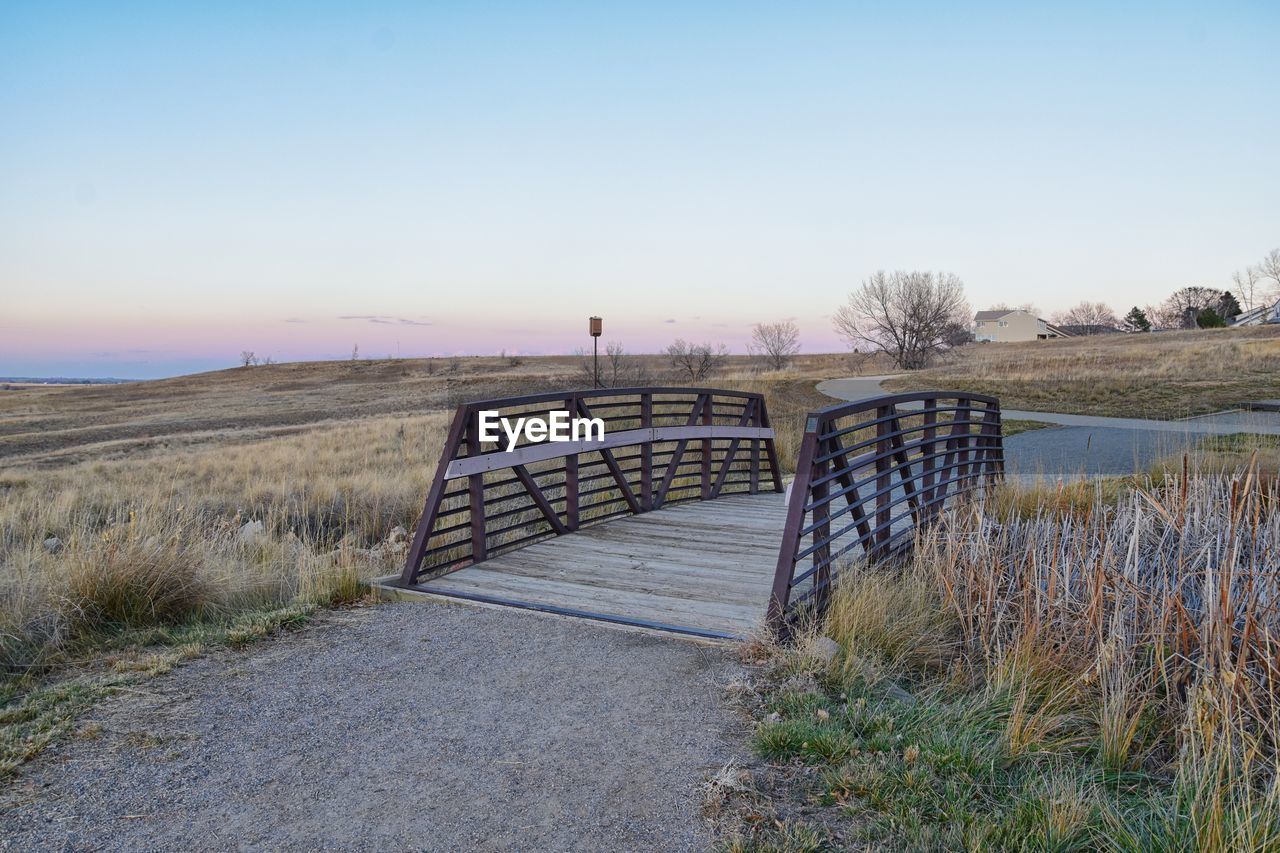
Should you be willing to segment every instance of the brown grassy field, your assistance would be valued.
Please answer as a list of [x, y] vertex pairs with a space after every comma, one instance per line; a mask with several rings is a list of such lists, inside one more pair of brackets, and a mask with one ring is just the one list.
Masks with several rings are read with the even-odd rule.
[[[986, 514], [961, 517], [961, 536], [928, 540], [911, 572], [899, 578], [872, 575], [844, 590], [829, 628], [843, 650], [815, 692], [796, 692], [796, 656], [779, 658], [788, 678], [766, 698], [775, 714], [756, 736], [764, 755], [821, 766], [831, 801], [850, 806], [864, 790], [884, 792], [860, 813], [870, 830], [942, 848], [977, 839], [995, 844], [1035, 838], [1050, 846], [1115, 837], [1134, 850], [1193, 839], [1204, 849], [1227, 849], [1251, 838], [1271, 844], [1277, 807], [1275, 744], [1280, 727], [1269, 700], [1272, 674], [1229, 652], [1237, 638], [1224, 611], [1198, 623], [1169, 597], [1126, 611], [1133, 581], [1124, 571], [1128, 525], [1158, 525], [1144, 541], [1171, 558], [1166, 574], [1209, 578], [1196, 560], [1203, 549], [1173, 547], [1190, 532], [1226, 550], [1218, 564], [1244, 554], [1213, 531], [1234, 528], [1253, 554], [1275, 554], [1274, 443], [1226, 436], [1206, 445], [1190, 479], [1175, 459], [1148, 480], [999, 493]], [[305, 619], [316, 608], [361, 600], [362, 580], [397, 567], [426, 492], [453, 404], [467, 400], [581, 385], [578, 359], [440, 361], [394, 361], [276, 365], [122, 386], [23, 389], [0, 395], [0, 777], [76, 727], [77, 715], [106, 693], [168, 669], [209, 644], [248, 642]], [[812, 356], [783, 373], [759, 373], [741, 358], [708, 384], [765, 393], [786, 468], [794, 462], [804, 413], [831, 402], [813, 389], [816, 380], [884, 367], [839, 356]], [[1275, 335], [1189, 336], [1184, 343], [1200, 353], [1224, 346], [1275, 345]], [[1020, 560], [1062, 586], [1051, 594], [1005, 569]], [[1271, 630], [1270, 613], [1228, 597], [1215, 599]], [[1234, 479], [1256, 449], [1268, 458], [1247, 484]], [[911, 704], [885, 704], [885, 684], [915, 694]], [[1237, 672], [1247, 673], [1248, 689], [1220, 691]], [[652, 381], [679, 384], [654, 357]], [[1094, 632], [1103, 623], [1118, 625], [1115, 642]], [[1205, 638], [1167, 659], [1167, 645]], [[1065, 571], [1066, 564], [1104, 567], [1093, 574]], [[1222, 658], [1205, 657], [1209, 642], [1228, 651]], [[1184, 364], [1169, 375], [1184, 383], [1191, 368]], [[1041, 556], [1034, 542], [1058, 542]], [[1093, 375], [1118, 371], [1098, 363]]]
[[[317, 607], [360, 600], [362, 580], [398, 569], [427, 491], [453, 407], [464, 401], [587, 386], [580, 358], [359, 361], [270, 365], [126, 385], [15, 388], [0, 392], [0, 776], [70, 728], [76, 710], [121, 679], [164, 669], [208, 643], [244, 642], [305, 618]], [[766, 393], [784, 466], [793, 464], [805, 412], [831, 402], [812, 388], [817, 380], [857, 370], [846, 356], [805, 356], [784, 373], [761, 373], [750, 359], [735, 357], [706, 384]], [[631, 364], [651, 384], [686, 385], [659, 356], [641, 356]]]
[[[218, 617], [258, 608], [326, 600], [330, 586], [349, 591], [352, 576], [389, 570], [402, 555], [401, 543], [387, 541], [397, 527], [412, 530], [430, 481], [452, 407], [463, 401], [581, 386], [581, 360], [566, 357], [511, 360], [492, 358], [428, 361], [369, 361], [271, 365], [127, 385], [10, 390], [0, 394], [0, 573], [4, 594], [0, 615], [0, 664], [13, 672], [56, 663], [122, 626]], [[805, 412], [830, 402], [812, 388], [816, 379], [849, 370], [839, 356], [808, 356], [783, 373], [760, 373], [744, 358], [733, 359], [709, 384], [765, 392], [779, 436], [780, 458], [792, 465]], [[168, 571], [190, 595], [169, 603], [165, 612], [148, 613], [144, 602]], [[141, 583], [129, 601], [96, 602], [78, 597], [104, 595], [109, 585], [104, 579], [67, 588], [94, 573], [115, 573], [113, 584]], [[654, 355], [643, 367], [651, 382], [679, 384], [668, 365]], [[265, 536], [244, 542], [238, 532], [248, 522], [262, 522]], [[128, 577], [130, 565], [152, 565], [155, 576]]]
[[749, 784], [737, 777], [715, 806], [735, 806], [740, 817], [728, 849], [1115, 850], [1259, 851], [1280, 849], [1280, 682], [1275, 562], [1280, 540], [1280, 446], [1268, 439], [1232, 435], [1208, 441], [1199, 453], [1167, 460], [1148, 476], [1034, 488], [1008, 483], [948, 515], [943, 524], [919, 535], [914, 555], [896, 566], [847, 566], [822, 631], [839, 645], [832, 658], [818, 657], [817, 645], [749, 650], [770, 662], [752, 688], [739, 687], [738, 695], [755, 696], [756, 749], [772, 766]]
[[1224, 410], [1252, 400], [1280, 397], [1280, 326], [1131, 335], [1112, 335], [1010, 344], [982, 344], [965, 346], [935, 367], [888, 381], [885, 386], [893, 390], [940, 388], [972, 391], [998, 396], [1005, 408], [1096, 415], [1170, 419]]
[[[84, 460], [102, 460], [245, 442], [300, 433], [316, 426], [383, 416], [406, 416], [451, 409], [461, 402], [556, 389], [589, 387], [590, 377], [577, 356], [508, 359], [488, 357], [288, 363], [235, 369], [147, 382], [89, 386], [15, 386], [0, 392], [0, 467], [27, 466], [58, 467]], [[732, 356], [708, 384], [780, 379], [823, 378], [885, 369], [882, 363], [862, 357], [839, 355], [803, 355], [782, 374], [760, 373], [758, 364], [746, 356]], [[628, 357], [644, 384], [687, 384], [663, 356], [643, 355]], [[607, 376], [607, 366], [602, 356], [601, 373]]]

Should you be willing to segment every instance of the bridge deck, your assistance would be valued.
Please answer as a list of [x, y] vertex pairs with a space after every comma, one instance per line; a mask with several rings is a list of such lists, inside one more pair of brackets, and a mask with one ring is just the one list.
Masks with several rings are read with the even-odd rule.
[[693, 633], [745, 637], [761, 625], [772, 582], [786, 511], [783, 495], [771, 492], [752, 496], [744, 495], [686, 504], [614, 520], [522, 548], [420, 585], [424, 591], [571, 612], [619, 621], [640, 622]]

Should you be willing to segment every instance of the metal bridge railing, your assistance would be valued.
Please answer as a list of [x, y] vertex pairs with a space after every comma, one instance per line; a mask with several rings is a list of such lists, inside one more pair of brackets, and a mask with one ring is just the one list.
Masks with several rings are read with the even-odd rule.
[[840, 566], [860, 561], [875, 562], [910, 547], [916, 530], [930, 523], [953, 498], [1002, 476], [1004, 468], [1000, 410], [997, 398], [961, 392], [936, 391], [883, 396], [822, 409], [808, 416], [789, 499], [788, 513], [767, 614], [768, 627], [784, 636], [803, 614], [818, 615], [825, 611]]
[[[677, 503], [734, 494], [755, 494], [764, 486], [783, 491], [773, 432], [761, 394], [711, 389], [648, 387], [539, 394], [463, 404], [457, 409], [399, 582], [403, 586], [483, 561], [496, 554], [615, 517], [646, 512]], [[604, 441], [519, 443], [512, 451], [481, 440], [480, 412], [493, 411], [506, 418], [551, 417], [552, 412], [567, 412], [570, 417], [599, 418], [605, 423]]]

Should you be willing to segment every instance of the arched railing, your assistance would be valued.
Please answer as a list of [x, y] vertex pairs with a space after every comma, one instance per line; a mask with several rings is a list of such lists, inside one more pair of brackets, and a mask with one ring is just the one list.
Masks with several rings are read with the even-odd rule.
[[[763, 487], [783, 491], [773, 432], [761, 394], [697, 388], [630, 388], [539, 394], [463, 404], [457, 409], [400, 580], [402, 587], [485, 560], [494, 555], [619, 516], [642, 513], [681, 502], [757, 492]], [[532, 442], [523, 438], [508, 452], [505, 437], [498, 444], [482, 441], [481, 412], [492, 412], [513, 422], [518, 418], [600, 418], [605, 435], [564, 442]]]
[[880, 560], [911, 546], [916, 528], [929, 524], [952, 498], [1003, 475], [1003, 450], [999, 403], [996, 398], [960, 392], [935, 391], [884, 396], [826, 408], [808, 415], [788, 505], [788, 513], [767, 614], [768, 625], [782, 635], [803, 614], [819, 615], [825, 610], [840, 565]]

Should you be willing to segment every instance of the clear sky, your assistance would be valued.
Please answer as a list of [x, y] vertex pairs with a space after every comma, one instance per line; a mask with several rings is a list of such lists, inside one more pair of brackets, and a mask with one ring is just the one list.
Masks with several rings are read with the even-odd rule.
[[946, 269], [962, 277], [972, 306], [1033, 301], [1047, 314], [1087, 298], [1124, 310], [1193, 283], [1227, 288], [1232, 273], [1280, 243], [1280, 3], [1121, 4], [585, 3], [69, 3], [10, 0], [0, 5], [0, 374], [146, 377], [231, 366], [244, 348], [281, 360], [362, 355], [569, 351], [587, 345], [586, 316], [604, 315], [606, 336], [635, 351], [654, 351], [678, 336], [744, 348], [752, 322], [794, 317], [807, 352], [840, 348], [828, 317], [853, 286], [877, 268]]

